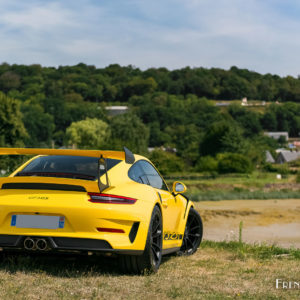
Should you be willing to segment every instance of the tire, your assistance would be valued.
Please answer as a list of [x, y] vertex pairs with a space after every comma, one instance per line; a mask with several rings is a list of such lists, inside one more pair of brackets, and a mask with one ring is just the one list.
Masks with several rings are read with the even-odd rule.
[[158, 271], [161, 262], [162, 254], [162, 218], [160, 209], [156, 205], [153, 210], [148, 231], [145, 249], [142, 255], [127, 255], [121, 256], [119, 261], [121, 270], [125, 273], [144, 274], [150, 273], [154, 273]]
[[201, 241], [202, 241], [203, 231], [203, 225], [202, 220], [199, 213], [192, 207], [191, 206], [187, 220], [183, 241], [182, 245], [178, 253], [180, 255], [191, 255], [195, 253], [200, 245]]

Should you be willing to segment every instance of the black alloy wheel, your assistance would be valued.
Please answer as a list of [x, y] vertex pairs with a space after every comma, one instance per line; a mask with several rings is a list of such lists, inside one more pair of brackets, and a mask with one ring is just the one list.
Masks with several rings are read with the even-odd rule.
[[179, 252], [177, 253], [180, 255], [191, 255], [196, 252], [202, 240], [203, 232], [203, 225], [202, 220], [199, 214], [195, 209], [191, 207], [189, 213], [187, 221], [182, 245]]
[[162, 252], [162, 224], [161, 215], [160, 213], [156, 213], [153, 217], [154, 217], [152, 221], [151, 236], [150, 243], [152, 254], [152, 263], [153, 267], [157, 270], [158, 269], [161, 262]]

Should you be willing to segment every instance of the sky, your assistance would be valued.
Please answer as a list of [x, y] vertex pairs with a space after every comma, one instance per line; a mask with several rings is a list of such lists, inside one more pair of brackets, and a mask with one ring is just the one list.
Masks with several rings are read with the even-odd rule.
[[44, 66], [75, 65], [81, 62], [102, 68], [115, 63], [125, 66], [130, 65], [143, 69], [154, 67], [165, 67], [171, 70], [188, 66], [209, 68], [214, 67], [228, 69], [232, 66], [249, 69], [263, 74], [268, 73], [284, 76], [290, 75], [295, 76], [300, 75], [300, 0], [148, 0], [63, 0], [59, 1], [41, 0], [0, 0], [0, 63], [5, 62], [12, 64], [40, 64]]

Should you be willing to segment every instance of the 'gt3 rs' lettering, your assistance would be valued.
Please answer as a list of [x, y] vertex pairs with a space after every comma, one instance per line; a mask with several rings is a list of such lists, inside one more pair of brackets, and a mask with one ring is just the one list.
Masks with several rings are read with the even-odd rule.
[[165, 232], [164, 235], [164, 240], [182, 240], [183, 236], [182, 234], [178, 234], [174, 232], [173, 233]]

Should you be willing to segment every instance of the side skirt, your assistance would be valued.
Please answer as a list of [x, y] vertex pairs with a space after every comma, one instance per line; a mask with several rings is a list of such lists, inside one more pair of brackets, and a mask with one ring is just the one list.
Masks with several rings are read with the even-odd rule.
[[180, 247], [175, 247], [173, 248], [163, 249], [162, 251], [162, 255], [166, 255], [169, 254], [174, 253], [180, 250]]

